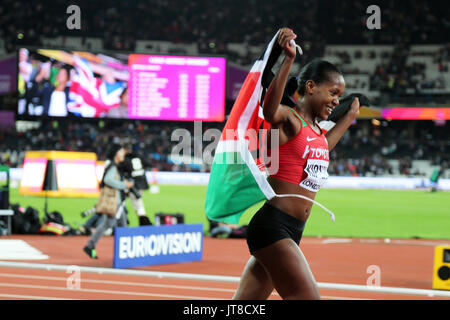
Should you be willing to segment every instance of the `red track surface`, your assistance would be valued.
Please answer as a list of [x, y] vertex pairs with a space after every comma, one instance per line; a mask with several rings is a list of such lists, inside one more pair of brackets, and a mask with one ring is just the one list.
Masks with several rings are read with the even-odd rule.
[[[318, 282], [365, 285], [370, 274], [366, 272], [369, 265], [377, 265], [381, 271], [381, 286], [423, 289], [432, 289], [432, 280], [434, 245], [450, 243], [447, 241], [411, 240], [392, 240], [388, 243], [380, 239], [353, 239], [303, 238], [301, 247]], [[54, 271], [0, 267], [0, 299], [150, 299], [154, 300], [161, 299], [169, 300], [176, 299], [231, 299], [238, 283], [232, 283], [170, 279], [161, 279], [150, 277], [82, 273], [80, 291], [67, 288], [67, 280], [70, 274], [62, 271]], [[170, 272], [235, 276], [239, 277], [249, 256], [245, 240], [227, 239], [214, 239], [205, 237], [203, 259], [198, 262], [171, 264], [136, 269]], [[23, 239], [51, 259], [28, 261], [32, 263], [57, 264], [112, 268], [113, 252], [113, 237], [103, 237], [97, 246], [98, 260], [89, 259], [82, 250], [89, 237], [23, 236], [1, 237], [1, 239]], [[324, 299], [428, 299], [428, 296], [420, 296], [322, 289], [321, 294]], [[275, 291], [270, 299], [280, 299]]]

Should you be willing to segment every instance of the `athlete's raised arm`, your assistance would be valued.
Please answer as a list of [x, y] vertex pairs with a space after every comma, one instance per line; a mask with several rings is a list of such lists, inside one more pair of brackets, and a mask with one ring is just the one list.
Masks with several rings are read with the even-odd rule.
[[347, 114], [340, 119], [332, 129], [325, 134], [327, 139], [329, 150], [331, 151], [336, 145], [345, 132], [350, 126], [359, 114], [359, 110], [360, 104], [359, 100], [356, 96]]
[[289, 45], [290, 40], [295, 39], [296, 36], [291, 29], [285, 28], [281, 28], [277, 41], [283, 49], [286, 56], [278, 72], [272, 81], [265, 95], [263, 106], [263, 114], [266, 121], [272, 124], [284, 122], [287, 118], [287, 112], [282, 108], [280, 108], [280, 104], [285, 88], [289, 73], [296, 56], [296, 49], [295, 45]]

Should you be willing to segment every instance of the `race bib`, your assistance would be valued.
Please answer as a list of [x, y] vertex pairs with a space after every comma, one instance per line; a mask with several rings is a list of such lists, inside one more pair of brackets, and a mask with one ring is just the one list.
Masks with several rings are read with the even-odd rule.
[[307, 177], [301, 181], [299, 185], [304, 188], [312, 192], [317, 192], [323, 185], [326, 181], [329, 175], [327, 171], [329, 162], [325, 160], [315, 159], [308, 159], [305, 167], [303, 172], [307, 173]]

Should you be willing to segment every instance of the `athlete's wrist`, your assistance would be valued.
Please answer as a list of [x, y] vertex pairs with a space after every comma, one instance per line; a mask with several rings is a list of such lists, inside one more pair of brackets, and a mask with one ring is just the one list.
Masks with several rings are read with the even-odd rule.
[[286, 55], [284, 59], [283, 63], [287, 63], [291, 65], [292, 65], [295, 60], [295, 56], [293, 57]]
[[346, 127], [347, 130], [356, 119], [356, 117], [354, 115], [350, 114], [346, 114], [337, 122], [342, 122]]
[[347, 120], [352, 122], [356, 120], [359, 114], [359, 111], [358, 113], [350, 112], [349, 112], [342, 118], [346, 118]]

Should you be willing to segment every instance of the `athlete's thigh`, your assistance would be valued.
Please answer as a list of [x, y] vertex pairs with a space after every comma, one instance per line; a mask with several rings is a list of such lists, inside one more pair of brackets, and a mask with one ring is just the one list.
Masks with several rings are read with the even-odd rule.
[[276, 242], [269, 246], [254, 252], [255, 258], [262, 264], [269, 275], [275, 288], [283, 299], [320, 299], [320, 294], [315, 279], [303, 254], [297, 244], [292, 239], [286, 238]]
[[239, 284], [235, 294], [234, 293], [233, 299], [238, 300], [263, 300], [268, 298], [274, 288], [269, 276], [263, 266], [252, 256], [251, 256], [247, 263], [241, 276]]

